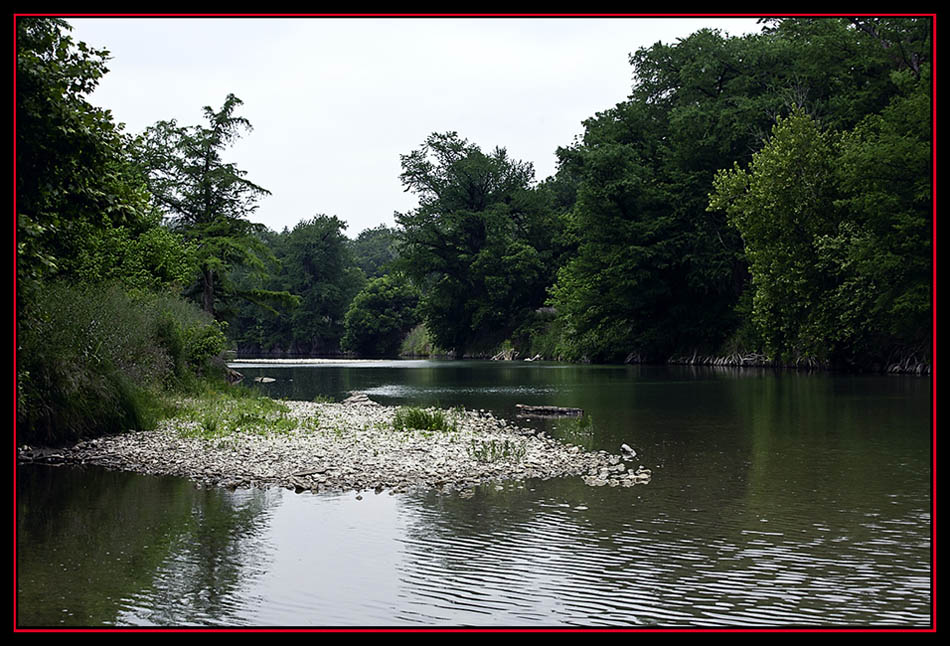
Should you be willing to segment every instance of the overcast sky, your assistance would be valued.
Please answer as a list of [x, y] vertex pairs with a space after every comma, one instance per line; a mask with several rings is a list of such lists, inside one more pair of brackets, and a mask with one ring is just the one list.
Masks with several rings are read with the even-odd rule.
[[555, 173], [556, 147], [568, 145], [583, 129], [581, 121], [627, 98], [633, 81], [628, 54], [659, 41], [671, 43], [705, 26], [718, 28], [732, 35], [759, 31], [754, 19], [650, 18], [435, 19], [381, 18], [71, 18], [73, 38], [110, 51], [109, 71], [89, 101], [110, 110], [133, 134], [162, 119], [175, 119], [184, 126], [202, 122], [202, 106], [220, 107], [229, 92], [245, 102], [238, 112], [255, 127], [224, 154], [248, 173], [247, 178], [271, 191], [251, 219], [278, 231], [321, 212], [347, 221], [350, 238], [369, 227], [394, 224], [393, 212], [411, 210], [417, 202], [400, 184], [400, 156], [418, 148], [430, 133], [454, 130], [487, 152], [500, 145], [515, 159], [533, 162], [537, 181]]

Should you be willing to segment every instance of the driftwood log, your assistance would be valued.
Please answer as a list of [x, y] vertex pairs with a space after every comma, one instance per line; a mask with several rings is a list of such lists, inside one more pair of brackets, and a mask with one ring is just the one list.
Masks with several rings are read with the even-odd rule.
[[583, 410], [579, 408], [575, 408], [552, 406], [534, 406], [521, 404], [517, 404], [518, 414], [520, 416], [550, 417], [579, 416], [583, 416]]

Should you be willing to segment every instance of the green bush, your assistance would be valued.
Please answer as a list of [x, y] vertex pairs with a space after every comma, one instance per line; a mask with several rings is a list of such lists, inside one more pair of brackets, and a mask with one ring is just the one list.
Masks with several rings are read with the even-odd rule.
[[141, 292], [129, 293], [117, 285], [73, 285], [58, 283], [39, 288], [19, 316], [17, 331], [17, 440], [22, 443], [49, 445], [72, 442], [81, 438], [149, 427], [161, 413], [160, 391], [215, 372], [215, 357], [224, 349], [224, 337], [218, 324], [194, 306], [172, 296]]
[[436, 346], [424, 324], [420, 323], [410, 330], [400, 345], [399, 356], [406, 357], [423, 357], [442, 356], [447, 354], [446, 351]]
[[524, 322], [513, 334], [513, 342], [516, 348], [520, 349], [522, 356], [531, 357], [539, 355], [545, 359], [558, 359], [561, 354], [559, 347], [563, 339], [563, 323], [551, 308], [543, 308], [531, 313]]
[[389, 274], [370, 281], [354, 298], [345, 316], [345, 333], [342, 339], [342, 347], [345, 351], [357, 353], [364, 356], [387, 357], [397, 356], [403, 336], [419, 321], [418, 311], [419, 293], [402, 275]]

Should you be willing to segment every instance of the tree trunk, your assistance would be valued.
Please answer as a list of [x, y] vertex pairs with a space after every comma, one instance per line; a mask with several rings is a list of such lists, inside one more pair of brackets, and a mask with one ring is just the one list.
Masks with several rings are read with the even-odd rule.
[[214, 317], [214, 272], [210, 269], [204, 269], [202, 272], [202, 286], [203, 290], [202, 299], [203, 309]]

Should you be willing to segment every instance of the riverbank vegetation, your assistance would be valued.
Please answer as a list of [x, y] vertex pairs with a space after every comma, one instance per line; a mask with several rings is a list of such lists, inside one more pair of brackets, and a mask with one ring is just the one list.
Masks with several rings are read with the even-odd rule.
[[932, 362], [932, 23], [926, 18], [769, 19], [756, 34], [729, 36], [706, 28], [672, 44], [658, 43], [630, 55], [634, 80], [629, 98], [586, 119], [582, 135], [557, 150], [558, 171], [539, 181], [530, 162], [511, 158], [503, 147], [488, 151], [456, 132], [433, 133], [401, 157], [401, 181], [418, 199], [418, 207], [395, 215], [395, 224], [346, 234], [345, 214], [310, 216], [291, 229], [273, 232], [251, 219], [266, 190], [226, 158], [236, 138], [253, 134], [238, 97], [228, 94], [220, 107], [204, 107], [201, 124], [183, 125], [166, 119], [134, 137], [86, 99], [106, 72], [107, 53], [74, 41], [62, 19], [17, 18], [16, 228], [17, 425], [23, 441], [64, 442], [107, 430], [146, 427], [161, 414], [161, 395], [224, 376], [223, 350], [258, 356], [397, 355], [497, 356], [607, 362], [755, 356], [757, 365], [779, 363], [876, 370], [893, 367], [927, 373]]
[[147, 427], [163, 414], [160, 392], [191, 387], [198, 380], [223, 373], [219, 356], [227, 344], [223, 324], [181, 297], [182, 287], [195, 277], [202, 256], [197, 242], [163, 225], [138, 158], [139, 144], [114, 123], [109, 112], [90, 105], [85, 98], [106, 71], [104, 52], [73, 42], [61, 20], [17, 20], [17, 192], [16, 321], [17, 431], [20, 441], [48, 444], [69, 442], [90, 435]]

